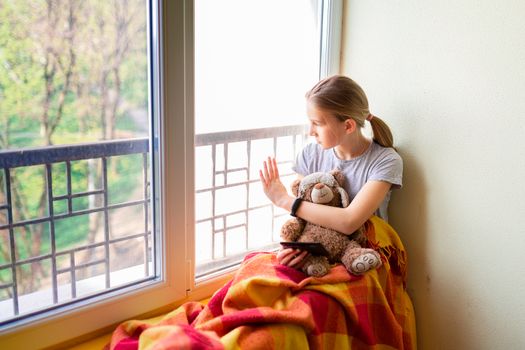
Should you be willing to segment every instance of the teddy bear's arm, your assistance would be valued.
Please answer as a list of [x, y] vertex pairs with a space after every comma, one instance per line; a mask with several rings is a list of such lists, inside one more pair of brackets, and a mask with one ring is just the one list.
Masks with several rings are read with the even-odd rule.
[[305, 226], [305, 220], [298, 218], [291, 218], [285, 222], [281, 228], [280, 236], [283, 240], [288, 241], [296, 241], [301, 235]]

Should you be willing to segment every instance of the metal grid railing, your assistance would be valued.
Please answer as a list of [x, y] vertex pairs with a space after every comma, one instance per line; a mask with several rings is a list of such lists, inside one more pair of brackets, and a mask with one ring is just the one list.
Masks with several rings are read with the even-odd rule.
[[[276, 211], [274, 206], [268, 201], [253, 201], [251, 187], [260, 186], [258, 171], [261, 166], [264, 155], [254, 156], [253, 143], [264, 140], [268, 141], [264, 147], [265, 155], [276, 155], [280, 166], [293, 164], [298, 148], [304, 144], [307, 136], [307, 129], [305, 125], [289, 126], [196, 135], [195, 147], [210, 147], [209, 158], [211, 162], [211, 183], [204, 187], [196, 189], [196, 194], [208, 194], [211, 208], [210, 214], [196, 219], [196, 224], [209, 223], [211, 234], [211, 254], [203, 261], [197, 261], [196, 268], [196, 277], [200, 278], [238, 264], [248, 251], [274, 249], [278, 246], [275, 239], [276, 219], [288, 214]], [[260, 235], [267, 235], [267, 239], [255, 246], [250, 246], [249, 231], [257, 231], [250, 219], [250, 213], [267, 207], [271, 213], [267, 219], [272, 222], [270, 232], [256, 232]], [[229, 201], [239, 201], [237, 208], [226, 212], [220, 210], [217, 195], [219, 191], [227, 191], [236, 188], [243, 188], [242, 195], [235, 197], [230, 197]], [[237, 240], [242, 242], [243, 250], [230, 254], [226, 251], [233, 241], [227, 239], [229, 233], [240, 230], [244, 233]], [[230, 151], [231, 145], [240, 143], [243, 150], [234, 154]], [[295, 174], [292, 172], [281, 172], [281, 177], [285, 178]], [[244, 159], [236, 159], [236, 166], [230, 166], [231, 157]], [[241, 218], [229, 225], [228, 219], [234, 217]], [[197, 200], [197, 210], [205, 206]], [[288, 141], [279, 143], [285, 139]], [[235, 179], [229, 179], [235, 175]]]
[[[0, 221], [0, 232], [5, 229], [8, 233], [9, 251], [10, 262], [0, 264], [0, 271], [10, 270], [11, 282], [0, 285], [0, 290], [8, 291], [11, 296], [13, 317], [9, 318], [9, 322], [26, 313], [20, 311], [20, 301], [18, 270], [22, 265], [50, 261], [51, 267], [51, 293], [53, 308], [68, 303], [59, 301], [58, 290], [58, 277], [66, 273], [70, 279], [70, 295], [73, 300], [80, 300], [77, 296], [77, 271], [93, 266], [102, 265], [104, 272], [104, 292], [117, 288], [112, 288], [110, 280], [110, 246], [120, 242], [133, 240], [141, 236], [144, 240], [143, 255], [145, 278], [133, 280], [132, 285], [152, 278], [149, 263], [152, 240], [148, 214], [150, 209], [148, 171], [149, 138], [139, 139], [101, 142], [68, 146], [53, 146], [40, 148], [5, 151], [0, 151], [0, 167], [3, 171], [5, 203], [0, 203], [0, 211], [4, 211], [4, 222]], [[15, 221], [13, 213], [14, 205], [12, 196], [11, 169], [30, 166], [43, 165], [45, 169], [45, 188], [47, 200], [47, 215], [37, 218]], [[142, 199], [112, 204], [108, 202], [108, 158], [133, 154], [142, 154], [142, 191], [143, 195]], [[103, 214], [103, 240], [69, 249], [58, 249], [56, 245], [55, 225], [58, 220], [96, 213]], [[15, 233], [15, 229], [37, 224], [48, 224], [50, 244], [50, 253], [18, 259]], [[142, 206], [144, 215], [143, 231], [122, 237], [110, 238], [109, 211], [120, 208], [138, 206]], [[72, 178], [71, 161], [91, 159], [100, 159], [102, 164], [101, 188], [75, 193], [72, 189]], [[53, 195], [53, 166], [57, 163], [65, 163], [66, 175], [66, 193], [61, 195]], [[94, 208], [75, 210], [72, 203], [75, 199], [98, 195], [103, 197], [102, 205]], [[104, 252], [101, 258], [78, 264], [75, 258], [75, 254], [92, 250], [101, 247]], [[59, 201], [67, 201], [67, 210], [62, 213], [55, 213], [54, 204]], [[59, 268], [57, 261], [65, 259], [69, 260], [69, 267]], [[119, 284], [118, 289], [125, 286]]]

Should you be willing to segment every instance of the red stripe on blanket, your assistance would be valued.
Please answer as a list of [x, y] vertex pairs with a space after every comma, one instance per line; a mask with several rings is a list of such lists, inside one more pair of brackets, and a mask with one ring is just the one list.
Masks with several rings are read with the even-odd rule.
[[223, 314], [222, 306], [222, 302], [224, 299], [232, 283], [231, 279], [227, 284], [217, 291], [208, 302], [208, 308], [211, 314], [215, 317], [219, 316]]
[[120, 340], [118, 344], [115, 345], [114, 350], [134, 350], [138, 349], [138, 338], [127, 338]]
[[288, 280], [295, 283], [299, 283], [309, 276], [300, 271], [290, 267], [283, 265], [277, 265], [275, 268], [276, 273], [277, 277], [284, 280]]
[[[355, 332], [352, 332], [355, 337], [360, 339], [363, 342], [370, 345], [375, 345], [377, 342], [376, 338], [374, 335], [373, 329], [369, 315], [369, 305], [365, 304], [361, 305], [356, 305], [356, 309], [358, 317], [357, 323], [355, 324], [359, 326], [355, 328]], [[384, 313], [384, 306], [381, 311], [381, 313]]]
[[222, 320], [223, 332], [227, 333], [229, 331], [237, 327], [249, 324], [265, 322], [268, 322], [267, 317], [258, 309], [250, 309], [239, 311], [233, 314], [228, 315], [224, 315], [221, 320]]
[[332, 332], [337, 329], [337, 325], [334, 325], [330, 320], [331, 313], [329, 312], [332, 308], [330, 304], [334, 302], [334, 300], [325, 294], [324, 294], [308, 290], [302, 292], [298, 297], [313, 310], [312, 315], [315, 327], [312, 331], [313, 334], [318, 334], [325, 330]]
[[208, 350], [223, 349], [222, 344], [218, 341], [207, 336], [201, 333], [190, 326], [181, 326], [181, 330], [184, 332], [183, 334], [187, 339], [187, 344], [181, 344], [180, 342], [182, 334], [181, 335], [178, 331], [177, 334], [173, 334], [174, 339], [165, 338], [162, 343], [166, 345], [165, 347], [160, 347], [157, 349], [173, 349], [172, 344], [178, 344], [180, 345], [179, 349], [183, 349], [185, 348], [195, 350]]

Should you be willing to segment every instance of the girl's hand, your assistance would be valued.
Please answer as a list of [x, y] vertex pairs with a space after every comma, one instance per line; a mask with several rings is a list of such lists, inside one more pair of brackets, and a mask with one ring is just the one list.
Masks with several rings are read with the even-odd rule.
[[280, 264], [297, 269], [299, 269], [303, 266], [304, 262], [304, 258], [308, 255], [308, 251], [302, 251], [298, 249], [287, 248], [280, 250], [277, 254], [277, 259]]
[[259, 174], [263, 187], [264, 193], [270, 200], [273, 204], [279, 207], [283, 208], [286, 204], [288, 199], [293, 197], [288, 195], [288, 193], [285, 187], [280, 180], [276, 159], [268, 157], [267, 161], [263, 161], [263, 170], [259, 170]]

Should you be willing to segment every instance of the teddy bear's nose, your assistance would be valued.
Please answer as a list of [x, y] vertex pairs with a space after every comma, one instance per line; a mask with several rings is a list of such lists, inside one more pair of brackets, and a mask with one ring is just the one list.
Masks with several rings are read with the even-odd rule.
[[321, 183], [317, 183], [314, 187], [314, 188], [320, 190], [318, 189], [322, 189], [325, 185]]

